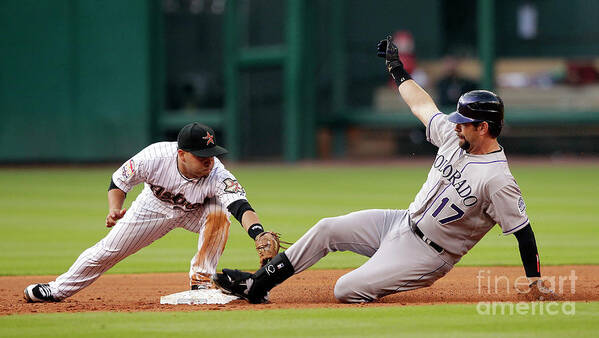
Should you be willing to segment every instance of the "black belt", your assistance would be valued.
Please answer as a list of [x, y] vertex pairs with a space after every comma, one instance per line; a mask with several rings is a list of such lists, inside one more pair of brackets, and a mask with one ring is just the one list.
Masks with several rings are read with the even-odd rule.
[[434, 249], [439, 253], [445, 252], [444, 251], [444, 249], [440, 246], [425, 236], [422, 232], [417, 226], [413, 226], [414, 233], [419, 237], [426, 243]]

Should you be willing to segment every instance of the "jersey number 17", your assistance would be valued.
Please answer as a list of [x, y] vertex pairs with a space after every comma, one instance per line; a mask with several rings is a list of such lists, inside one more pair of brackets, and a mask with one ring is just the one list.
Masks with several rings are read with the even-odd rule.
[[[450, 216], [439, 220], [439, 223], [444, 224], [454, 221], [461, 218], [464, 214], [464, 211], [459, 208], [459, 207], [452, 203], [450, 206], [456, 213], [456, 214]], [[432, 214], [432, 216], [436, 218], [449, 201], [449, 198], [446, 197], [442, 199], [441, 203], [437, 208]]]

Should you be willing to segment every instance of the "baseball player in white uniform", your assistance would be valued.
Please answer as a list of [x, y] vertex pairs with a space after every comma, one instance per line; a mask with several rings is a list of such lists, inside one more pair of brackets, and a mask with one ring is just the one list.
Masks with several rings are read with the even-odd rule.
[[503, 149], [497, 141], [503, 122], [503, 103], [499, 97], [488, 91], [474, 91], [466, 93], [459, 99], [457, 111], [447, 116], [440, 112], [431, 98], [407, 73], [399, 59], [397, 49], [390, 37], [378, 44], [378, 55], [385, 58], [388, 70], [395, 80], [400, 94], [415, 115], [426, 127], [427, 140], [439, 148], [426, 181], [407, 210], [365, 210], [338, 217], [322, 219], [286, 251], [277, 255], [267, 264], [253, 274], [236, 270], [225, 269], [213, 277], [214, 284], [225, 291], [244, 298], [252, 303], [268, 302], [268, 291], [291, 276], [307, 269], [331, 251], [350, 251], [370, 257], [363, 265], [341, 277], [334, 287], [335, 298], [343, 302], [368, 302], [390, 294], [429, 286], [449, 272], [453, 267], [495, 224], [499, 224], [504, 235], [516, 234], [524, 267], [532, 288], [539, 288], [540, 267], [535, 239], [520, 190], [509, 169]]
[[[264, 232], [257, 215], [246, 199], [246, 192], [237, 180], [216, 157], [228, 151], [217, 145], [214, 132], [210, 127], [197, 123], [191, 123], [181, 129], [177, 142], [160, 142], [151, 144], [122, 165], [112, 176], [108, 194], [109, 213], [106, 218], [106, 226], [112, 228], [105, 238], [83, 252], [68, 271], [47, 284], [31, 284], [24, 291], [25, 299], [30, 302], [60, 301], [73, 295], [92, 283], [115, 264], [145, 247], [174, 229], [180, 227], [199, 234], [197, 254], [192, 258], [189, 275], [191, 290], [211, 287], [210, 277], [214, 272], [228, 238], [231, 214], [235, 216], [253, 239]], [[135, 185], [143, 182], [145, 187], [128, 210], [122, 209], [127, 194]]]

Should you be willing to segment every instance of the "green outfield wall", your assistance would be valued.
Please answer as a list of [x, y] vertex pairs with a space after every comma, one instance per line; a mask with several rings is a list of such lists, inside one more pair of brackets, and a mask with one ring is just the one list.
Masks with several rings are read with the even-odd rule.
[[0, 159], [7, 161], [37, 160], [42, 161], [107, 160], [124, 158], [149, 142], [150, 136], [151, 96], [150, 16], [151, 2], [144, 0], [108, 0], [104, 1], [84, 0], [8, 0], [0, 2], [1, 49], [0, 78], [0, 111], [2, 118], [0, 125]]
[[[351, 128], [375, 125], [397, 130], [421, 128], [413, 117], [379, 110], [374, 103], [375, 92], [390, 81], [374, 51], [377, 40], [400, 29], [411, 32], [415, 42], [414, 56], [418, 62], [435, 61], [450, 53], [481, 61], [481, 88], [494, 88], [495, 58], [557, 58], [565, 60], [589, 60], [598, 64], [599, 1], [569, 0], [526, 1], [535, 8], [537, 36], [523, 39], [517, 29], [523, 0], [422, 0], [418, 2], [375, 0], [285, 0], [277, 1], [209, 0], [0, 0], [0, 163], [39, 162], [91, 162], [123, 160], [153, 140], [173, 140], [179, 128], [194, 120], [213, 126], [221, 143], [230, 150], [229, 160], [276, 159], [290, 161], [317, 157], [320, 131], [331, 131], [336, 156], [343, 156], [343, 136]], [[553, 127], [578, 123], [571, 132], [560, 131], [568, 146], [553, 147], [548, 151], [598, 153], [599, 117], [597, 106], [583, 106], [573, 111], [567, 104], [549, 108], [511, 109], [508, 124], [551, 122]], [[563, 102], [574, 101], [566, 91]], [[582, 149], [576, 141], [584, 136]], [[545, 153], [534, 146], [531, 152]], [[530, 145], [529, 140], [515, 140]], [[548, 137], [557, 135], [550, 129]]]

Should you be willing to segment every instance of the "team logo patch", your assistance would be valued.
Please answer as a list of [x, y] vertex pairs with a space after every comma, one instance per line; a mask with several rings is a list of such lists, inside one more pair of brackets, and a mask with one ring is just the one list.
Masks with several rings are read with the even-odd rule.
[[123, 165], [122, 169], [122, 173], [124, 177], [128, 179], [128, 178], [132, 177], [135, 171], [135, 164], [133, 160], [131, 160], [129, 161]]
[[245, 194], [245, 190], [243, 188], [238, 182], [239, 181], [228, 178], [223, 181], [224, 185], [225, 183], [225, 187], [224, 191], [231, 193], [238, 193]]
[[207, 140], [206, 146], [207, 145], [211, 144], [215, 144], [214, 140], [214, 136], [212, 135], [207, 131], [207, 132], [206, 136], [202, 137], [202, 139]]
[[518, 208], [520, 213], [523, 214], [526, 208], [525, 202], [524, 201], [522, 197], [521, 196], [518, 200]]

